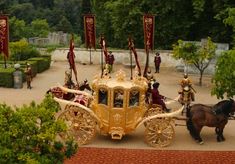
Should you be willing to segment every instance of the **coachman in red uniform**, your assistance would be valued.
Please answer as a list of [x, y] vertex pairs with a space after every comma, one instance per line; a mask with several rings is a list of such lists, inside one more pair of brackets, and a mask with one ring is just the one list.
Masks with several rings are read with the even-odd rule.
[[160, 84], [157, 82], [156, 81], [153, 85], [152, 94], [152, 104], [157, 104], [162, 106], [163, 110], [167, 111], [168, 113], [170, 109], [167, 109], [167, 108], [163, 100], [167, 97], [160, 95], [159, 90], [158, 92], [158, 88]]

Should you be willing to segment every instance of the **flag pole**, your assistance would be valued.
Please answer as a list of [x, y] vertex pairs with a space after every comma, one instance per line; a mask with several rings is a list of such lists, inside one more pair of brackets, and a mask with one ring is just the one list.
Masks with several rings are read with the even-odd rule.
[[103, 48], [101, 48], [101, 79], [103, 75]]
[[149, 65], [149, 45], [147, 42], [146, 49], [146, 62], [143, 76], [146, 77], [147, 77], [147, 72]]
[[131, 71], [131, 75], [130, 79], [132, 80], [133, 78], [132, 65], [132, 52], [130, 48], [130, 61]]
[[100, 40], [101, 52], [101, 79], [103, 76], [103, 45], [102, 34], [100, 39], [102, 40]]
[[7, 67], [6, 62], [6, 58], [4, 54], [3, 57], [4, 55], [4, 64], [5, 70]]
[[91, 45], [90, 48], [90, 66], [92, 64], [91, 59]]

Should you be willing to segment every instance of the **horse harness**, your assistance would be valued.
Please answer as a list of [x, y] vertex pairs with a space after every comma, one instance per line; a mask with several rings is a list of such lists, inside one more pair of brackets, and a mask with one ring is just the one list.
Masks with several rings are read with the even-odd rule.
[[209, 110], [204, 109], [203, 111], [207, 112], [215, 116], [218, 123], [220, 123], [227, 119], [229, 116], [227, 116], [227, 115], [223, 113], [221, 108], [215, 108], [212, 106], [207, 106], [208, 108], [207, 109]]

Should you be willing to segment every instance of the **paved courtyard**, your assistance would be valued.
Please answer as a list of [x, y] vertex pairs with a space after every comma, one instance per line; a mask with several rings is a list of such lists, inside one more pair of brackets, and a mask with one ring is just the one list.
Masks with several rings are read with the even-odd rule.
[[[54, 62], [49, 70], [37, 75], [32, 82], [32, 89], [30, 90], [26, 88], [26, 84], [24, 82], [24, 87], [21, 89], [4, 88], [0, 88], [0, 103], [4, 102], [9, 105], [14, 106], [21, 106], [24, 104], [28, 104], [33, 100], [39, 103], [43, 99], [46, 92], [50, 87], [57, 85], [57, 83], [64, 84], [64, 73], [67, 68], [68, 70], [68, 62]], [[163, 148], [166, 150], [212, 150], [223, 151], [230, 150], [235, 151], [235, 131], [234, 133], [235, 125], [235, 121], [230, 120], [225, 128], [224, 133], [226, 140], [225, 142], [217, 143], [215, 134], [214, 129], [210, 128], [204, 128], [202, 132], [202, 137], [205, 143], [204, 145], [199, 145], [193, 141], [188, 132], [185, 126], [175, 126], [175, 138], [173, 143], [169, 147]], [[134, 132], [126, 136], [120, 141], [115, 141], [108, 137], [100, 136], [98, 133], [96, 137], [90, 144], [83, 146], [85, 147], [96, 147], [119, 148], [142, 149], [153, 149], [144, 143], [144, 128], [140, 127]], [[179, 87], [179, 82], [182, 78], [183, 74], [175, 71], [173, 68], [168, 68], [164, 67], [160, 69], [160, 74], [154, 74], [155, 78], [160, 82], [160, 93], [170, 98], [176, 98]], [[211, 96], [210, 92], [211, 86], [211, 78], [208, 76], [203, 77], [203, 84], [202, 88], [197, 85], [199, 76], [195, 75], [188, 76], [192, 79], [196, 92], [196, 99], [195, 103], [212, 104], [217, 103], [218, 101], [215, 96]], [[85, 65], [77, 64], [78, 78], [80, 82], [87, 78], [90, 83], [96, 74], [100, 74], [101, 70], [99, 65]], [[121, 65], [114, 65], [114, 72], [122, 68], [127, 74], [130, 74], [130, 69]], [[177, 124], [185, 124], [185, 121], [176, 121]], [[114, 76], [114, 73], [111, 75]]]

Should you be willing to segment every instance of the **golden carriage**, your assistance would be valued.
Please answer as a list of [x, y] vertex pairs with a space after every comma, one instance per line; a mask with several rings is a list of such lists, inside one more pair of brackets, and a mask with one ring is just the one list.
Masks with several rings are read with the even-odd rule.
[[134, 131], [135, 129], [143, 124], [145, 125], [145, 141], [150, 145], [154, 147], [161, 146], [161, 147], [169, 145], [173, 140], [174, 136], [173, 117], [176, 115], [180, 114], [183, 108], [171, 113], [165, 113], [161, 110], [161, 106], [156, 105], [152, 106], [146, 103], [146, 93], [148, 85], [146, 79], [138, 76], [133, 78], [133, 80], [127, 80], [124, 72], [120, 70], [117, 74], [115, 78], [110, 78], [107, 74], [101, 78], [98, 76], [94, 79], [91, 85], [93, 92], [92, 94], [82, 91], [69, 89], [59, 86], [63, 92], [75, 94], [75, 98], [69, 101], [56, 97], [54, 99], [61, 104], [62, 110], [57, 113], [57, 118], [64, 120], [68, 128], [67, 134], [61, 134], [62, 137], [74, 137], [80, 145], [86, 144], [91, 141], [98, 131], [103, 135], [110, 135], [112, 139], [120, 139], [127, 134]]

